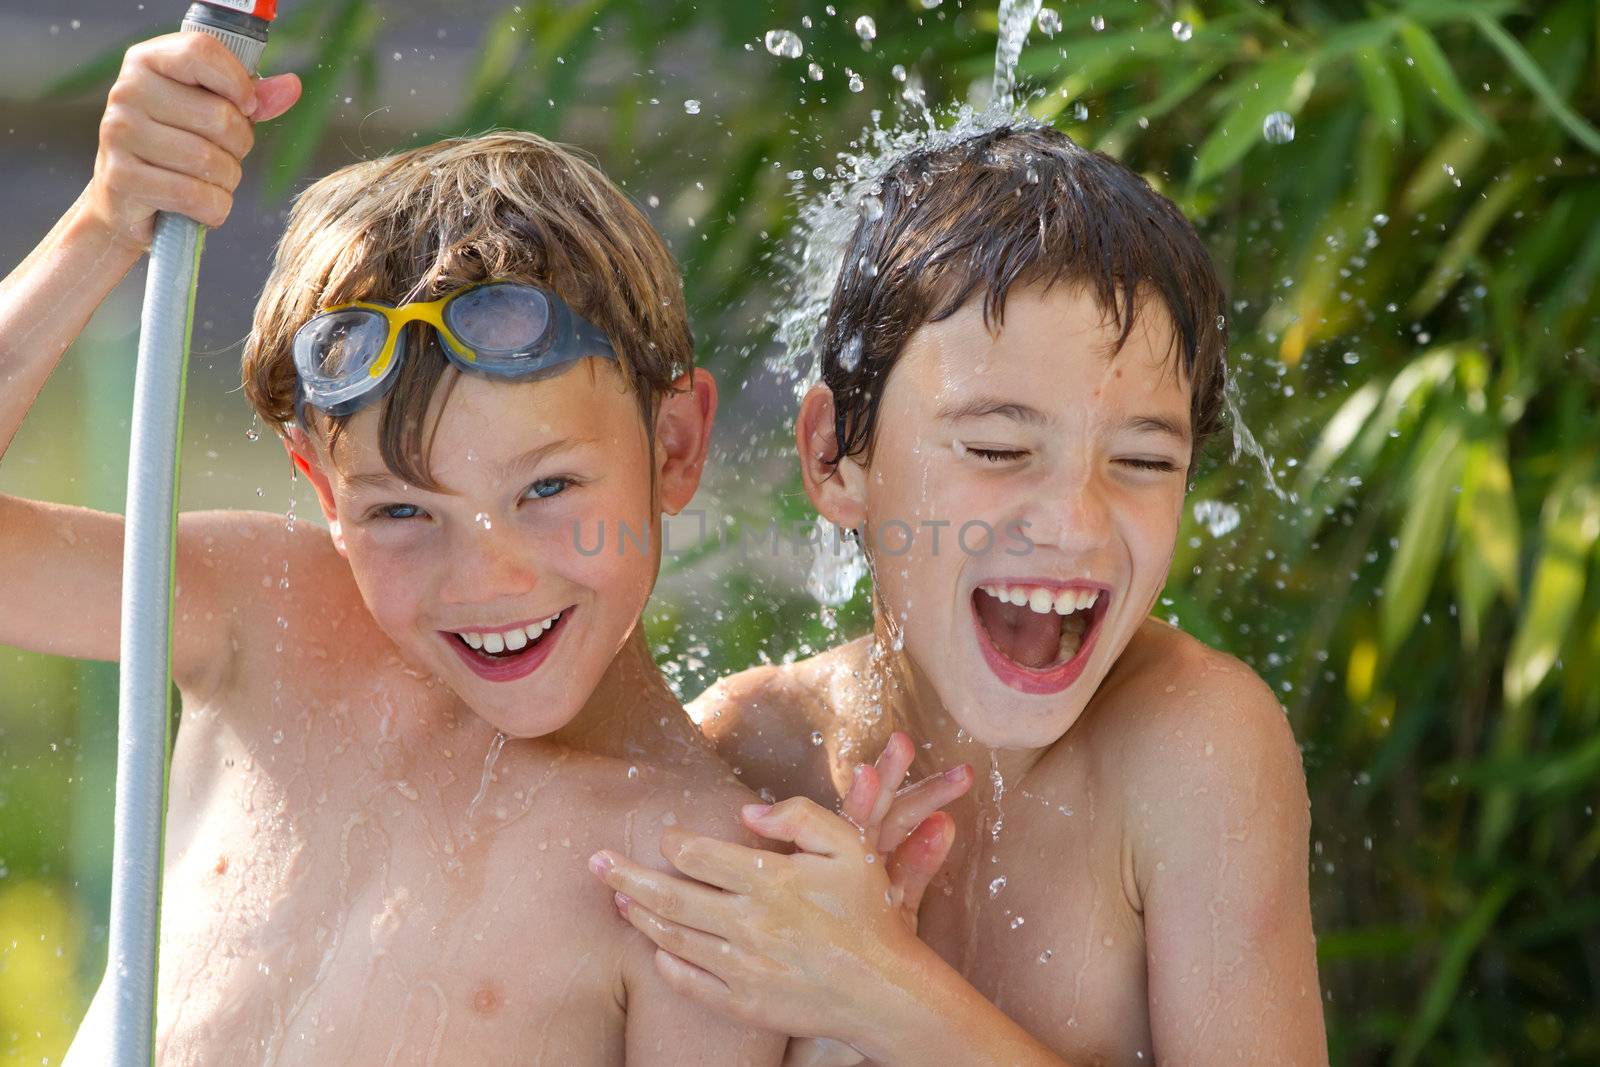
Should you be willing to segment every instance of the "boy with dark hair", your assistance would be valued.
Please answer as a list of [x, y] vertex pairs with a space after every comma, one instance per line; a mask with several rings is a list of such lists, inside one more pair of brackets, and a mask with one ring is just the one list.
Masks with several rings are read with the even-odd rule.
[[[721, 1018], [673, 992], [642, 940], [595, 893], [583, 859], [603, 843], [653, 858], [667, 826], [741, 834], [728, 812], [748, 798], [688, 719], [650, 659], [638, 621], [657, 574], [655, 553], [581, 554], [572, 536], [577, 520], [652, 532], [690, 500], [700, 477], [717, 392], [693, 355], [675, 263], [641, 213], [591, 165], [534, 135], [506, 133], [440, 143], [345, 167], [300, 194], [259, 305], [244, 364], [247, 396], [313, 484], [330, 530], [236, 510], [179, 517], [172, 665], [185, 705], [173, 757], [157, 1029], [162, 1064], [355, 1063], [764, 1064], [779, 1061], [783, 1037]], [[158, 208], [222, 223], [257, 121], [282, 113], [299, 93], [292, 75], [255, 83], [214, 38], [182, 33], [134, 46], [108, 99], [93, 182], [0, 292], [0, 449], [7, 445], [45, 379], [99, 302], [143, 253]], [[122, 518], [118, 516], [0, 496], [0, 641], [42, 652], [109, 660], [117, 657]], [[89, 1025], [74, 1052], [84, 1062], [105, 1062]]]
[[[793, 665], [758, 667], [721, 681], [696, 701], [704, 729], [750, 785], [796, 800], [745, 809], [748, 828], [801, 850], [779, 858], [701, 836], [675, 840], [671, 859], [691, 882], [619, 860], [607, 876], [629, 921], [687, 964], [674, 975], [679, 988], [739, 1018], [845, 1042], [878, 1063], [1325, 1063], [1326, 1052], [1308, 897], [1309, 808], [1298, 749], [1277, 699], [1246, 666], [1150, 616], [1171, 565], [1189, 473], [1222, 410], [1227, 307], [1203, 244], [1177, 209], [1121, 164], [1048, 128], [1008, 126], [901, 158], [881, 178], [882, 213], [864, 214], [846, 251], [822, 339], [822, 380], [803, 399], [796, 430], [805, 487], [821, 516], [858, 534], [874, 573], [874, 633]], [[953, 806], [951, 859], [921, 902], [916, 937], [899, 918], [875, 823], [885, 783], [968, 760], [989, 780]], [[858, 762], [893, 739], [876, 769]], [[829, 811], [841, 796], [855, 826]]]

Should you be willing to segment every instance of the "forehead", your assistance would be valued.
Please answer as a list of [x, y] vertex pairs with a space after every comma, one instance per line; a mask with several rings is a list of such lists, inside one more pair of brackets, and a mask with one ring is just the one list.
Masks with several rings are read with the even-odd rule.
[[[550, 377], [523, 381], [492, 379], [473, 374], [459, 374], [455, 383], [441, 382], [430, 401], [426, 417], [429, 430], [424, 435], [433, 476], [443, 485], [453, 484], [452, 473], [485, 460], [488, 466], [560, 440], [590, 440], [615, 444], [643, 435], [643, 424], [632, 392], [615, 361], [589, 357], [569, 365]], [[346, 475], [386, 472], [379, 443], [383, 411], [379, 405], [358, 412], [347, 423], [335, 457], [337, 468]]]
[[1115, 346], [1121, 333], [1110, 313], [1101, 308], [1086, 288], [1057, 284], [1048, 288], [1032, 285], [1014, 288], [1007, 297], [1003, 320], [993, 332], [984, 322], [981, 299], [970, 300], [947, 319], [922, 325], [911, 337], [896, 367], [895, 377], [904, 377], [916, 404], [937, 412], [976, 395], [997, 396], [1054, 414], [1090, 407], [1122, 414], [1126, 409], [1158, 407], [1187, 423], [1190, 388], [1179, 362], [1174, 329], [1160, 299], [1142, 298], [1131, 332], [1119, 352]]

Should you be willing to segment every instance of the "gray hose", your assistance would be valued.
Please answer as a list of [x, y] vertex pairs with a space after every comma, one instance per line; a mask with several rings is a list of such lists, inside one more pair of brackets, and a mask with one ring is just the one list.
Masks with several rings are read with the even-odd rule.
[[[192, 219], [164, 212], [157, 215], [147, 276], [132, 411], [121, 617], [119, 714], [113, 869], [106, 982], [113, 991], [110, 1004], [103, 1004], [104, 984], [95, 1006], [110, 1011], [110, 1019], [96, 1019], [93, 1008], [84, 1028], [106, 1023], [104, 1063], [149, 1065], [153, 1059], [157, 949], [170, 724], [171, 609], [176, 546], [178, 456], [198, 263], [206, 230]], [[265, 43], [265, 22], [257, 37], [223, 12], [196, 3], [181, 28], [216, 35], [254, 73]]]

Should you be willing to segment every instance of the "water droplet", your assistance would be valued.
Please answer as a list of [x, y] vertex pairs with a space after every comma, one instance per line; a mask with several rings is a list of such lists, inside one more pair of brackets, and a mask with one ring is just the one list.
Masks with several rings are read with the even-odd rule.
[[1004, 889], [1007, 883], [1007, 876], [1001, 875], [992, 880], [989, 884], [988, 889], [989, 895], [991, 899], [997, 897], [1000, 892]]
[[1213, 538], [1220, 538], [1232, 532], [1239, 526], [1241, 519], [1239, 510], [1233, 505], [1221, 501], [1203, 500], [1195, 503], [1193, 507], [1194, 518], [1206, 528]]
[[701, 109], [701, 101], [691, 98], [684, 101], [684, 108], [685, 112], [691, 115], [699, 114]]
[[490, 530], [492, 527], [492, 522], [486, 513], [479, 512], [474, 516], [474, 523], [478, 525], [485, 530]]
[[821, 746], [824, 740], [824, 736], [821, 730], [813, 730], [810, 736], [812, 746]]
[[1038, 963], [1043, 964], [1047, 963], [1053, 958], [1054, 950], [1047, 948], [1041, 952], [1038, 958]]
[[921, 7], [925, 10], [931, 10], [940, 6], [943, 0], [920, 0]]
[[1041, 33], [1048, 37], [1052, 37], [1062, 29], [1062, 21], [1059, 12], [1055, 9], [1046, 7], [1039, 10], [1036, 20], [1037, 27]]
[[1186, 42], [1190, 40], [1193, 34], [1193, 28], [1191, 24], [1183, 20], [1179, 20], [1172, 23], [1171, 30], [1173, 37], [1180, 42]]
[[894, 64], [891, 69], [891, 75], [896, 81], [904, 83], [907, 79], [907, 72], [905, 67], [901, 64]]
[[1295, 129], [1293, 119], [1286, 111], [1276, 111], [1267, 116], [1263, 124], [1263, 136], [1271, 144], [1284, 144], [1293, 141], [1295, 134]]
[[862, 91], [864, 87], [864, 82], [860, 75], [852, 71], [848, 71], [848, 86], [851, 92], [858, 93]]
[[248, 440], [252, 442], [258, 441], [261, 437], [259, 426], [259, 415], [252, 415], [252, 421], [245, 431], [245, 435]]
[[848, 371], [853, 371], [859, 366], [863, 348], [863, 338], [861, 334], [856, 334], [847, 340], [839, 355], [839, 362], [842, 368]]
[[635, 765], [629, 765], [627, 772], [627, 777], [631, 780], [636, 780], [639, 776], [639, 768]]
[[824, 77], [824, 72], [822, 67], [815, 62], [811, 62], [808, 66], [807, 76], [813, 81], [821, 81]]
[[1079, 121], [1086, 121], [1089, 115], [1089, 111], [1086, 103], [1080, 100], [1075, 103], [1073, 110], [1074, 118]]
[[[867, 222], [874, 222], [882, 217], [884, 209], [882, 201], [878, 196], [869, 194], [863, 197], [860, 204], [860, 213]], [[857, 348], [859, 354], [859, 338], [857, 338]]]
[[784, 29], [768, 30], [764, 37], [764, 44], [769, 53], [782, 58], [799, 58], [803, 52], [803, 45], [799, 37], [794, 32]]
[[1104, 30], [1106, 25], [1104, 17], [1099, 15], [1093, 15], [1090, 20], [1091, 28], [1096, 32], [1100, 32]]
[[1026, 921], [1021, 915], [1014, 917], [1010, 924], [1010, 928], [1013, 930], [1020, 928]]
[[861, 15], [854, 24], [855, 32], [862, 41], [869, 42], [875, 39], [877, 35], [877, 29], [875, 21], [871, 16]]
[[1359, 363], [1360, 357], [1355, 351], [1346, 351], [1342, 357], [1342, 361], [1347, 365], [1355, 365]]

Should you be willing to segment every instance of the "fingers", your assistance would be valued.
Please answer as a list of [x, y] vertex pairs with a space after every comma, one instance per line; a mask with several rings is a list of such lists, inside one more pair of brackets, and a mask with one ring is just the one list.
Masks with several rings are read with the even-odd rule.
[[592, 872], [614, 890], [622, 893], [664, 919], [715, 935], [726, 936], [740, 926], [741, 920], [733, 909], [733, 903], [740, 899], [720, 890], [647, 868], [608, 850], [603, 850], [591, 856], [589, 865]]
[[129, 198], [135, 197], [149, 209], [169, 211], [185, 215], [209, 227], [215, 228], [224, 222], [231, 210], [232, 198], [229, 192], [215, 185], [153, 166], [137, 158], [127, 157], [109, 163], [97, 177], [112, 195]]
[[682, 873], [703, 883], [736, 893], [748, 895], [764, 882], [787, 861], [787, 857], [763, 850], [751, 848], [688, 832], [676, 827], [667, 827], [661, 835], [661, 854]]
[[791, 842], [804, 851], [830, 857], [864, 849], [862, 832], [845, 819], [804, 797], [793, 797], [773, 805], [746, 805], [742, 810], [743, 822], [754, 832], [769, 839]]
[[882, 822], [878, 837], [878, 849], [884, 852], [894, 852], [910, 833], [930, 815], [961, 797], [970, 789], [974, 779], [970, 765], [963, 764], [937, 775], [933, 775], [901, 791], [893, 800], [889, 812]]
[[616, 907], [625, 919], [660, 948], [709, 973], [726, 987], [718, 972], [725, 969], [733, 962], [736, 953], [743, 953], [725, 939], [670, 922], [623, 894], [614, 894]]
[[861, 764], [854, 767], [851, 785], [841, 803], [841, 814], [848, 820], [864, 830], [869, 830], [868, 837], [872, 836], [869, 825], [872, 819], [872, 814], [882, 789], [876, 768]]
[[901, 845], [888, 857], [887, 870], [902, 911], [915, 931], [915, 918], [926, 890], [948, 856], [954, 840], [954, 821], [946, 812], [935, 812], [917, 826]]
[[255, 88], [253, 80], [241, 62], [217, 39], [205, 33], [180, 33], [167, 35], [136, 45], [130, 49], [125, 60], [124, 69], [130, 64], [141, 66], [169, 80], [205, 89], [230, 102], [245, 115], [251, 115], [255, 108]]
[[881, 787], [867, 825], [869, 840], [877, 840], [877, 833], [914, 759], [915, 749], [910, 737], [902, 731], [894, 731], [874, 765]]
[[726, 983], [709, 972], [658, 948], [654, 957], [655, 967], [668, 986], [680, 994], [724, 1014], [739, 1017], [733, 993]]
[[249, 117], [256, 123], [267, 122], [280, 116], [299, 100], [302, 90], [302, 85], [298, 76], [292, 73], [285, 73], [258, 80], [255, 87], [257, 105], [254, 114]]

